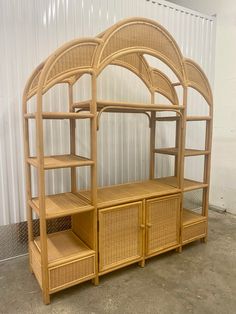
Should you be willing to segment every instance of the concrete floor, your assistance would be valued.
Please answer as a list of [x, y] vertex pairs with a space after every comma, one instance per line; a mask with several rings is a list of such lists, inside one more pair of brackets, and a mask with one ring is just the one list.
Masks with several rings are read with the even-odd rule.
[[182, 314], [189, 313], [206, 314], [236, 314], [236, 216], [222, 214], [211, 212], [209, 226], [209, 240], [207, 244], [202, 244], [198, 241], [185, 247], [182, 253], [171, 252], [148, 260], [144, 270], [135, 264], [102, 277], [99, 286], [95, 287], [89, 281], [53, 295], [51, 299], [51, 304], [47, 306], [43, 305], [39, 287], [33, 275], [29, 273], [27, 256], [0, 263], [0, 313], [31, 313], [52, 313], [61, 314], [76, 313], [80, 314], [85, 313], [110, 313], [139, 313]]

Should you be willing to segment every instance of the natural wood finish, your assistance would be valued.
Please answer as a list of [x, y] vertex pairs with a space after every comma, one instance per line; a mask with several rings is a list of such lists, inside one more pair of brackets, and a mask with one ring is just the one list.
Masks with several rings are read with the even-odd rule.
[[[65, 262], [89, 255], [94, 254], [94, 251], [87, 247], [84, 242], [82, 242], [71, 230], [62, 231], [50, 234], [47, 235], [48, 253], [48, 259], [50, 267], [55, 266], [63, 262]], [[35, 238], [34, 242], [40, 253], [41, 249], [40, 237]]]
[[94, 259], [94, 255], [90, 255], [64, 264], [61, 264], [56, 267], [52, 267], [49, 269], [50, 289], [50, 293], [54, 293], [56, 292], [74, 285], [94, 278], [95, 274]]
[[156, 117], [156, 121], [176, 121], [180, 119], [180, 117], [178, 116], [168, 116], [166, 117]]
[[[50, 294], [91, 278], [96, 285], [99, 281], [99, 276], [134, 262], [138, 262], [144, 267], [145, 259], [172, 249], [182, 250], [182, 245], [201, 238], [205, 242], [207, 238], [207, 219], [208, 213], [212, 132], [213, 100], [211, 89], [205, 74], [195, 62], [189, 59], [185, 59], [172, 36], [157, 22], [143, 18], [130, 18], [117, 23], [95, 38], [75, 39], [59, 48], [37, 67], [28, 80], [23, 95], [24, 147], [26, 171], [26, 187], [30, 269], [35, 275], [42, 289], [44, 304], [50, 303]], [[142, 113], [148, 117], [150, 129], [150, 180], [107, 187], [97, 188], [97, 131], [101, 114], [105, 112]], [[97, 100], [97, 79], [102, 70], [109, 64], [125, 67], [134, 73], [143, 81], [151, 95], [151, 103], [134, 103], [106, 100]], [[70, 153], [66, 155], [52, 156], [44, 156], [43, 119], [69, 119], [70, 127]], [[71, 192], [54, 195], [45, 195], [45, 170], [71, 167]], [[57, 83], [68, 84], [68, 112], [44, 112], [43, 95]], [[185, 142], [187, 121], [206, 121], [205, 149], [201, 150], [186, 148]], [[90, 119], [90, 158], [78, 156], [76, 149], [76, 119]], [[156, 122], [175, 121], [176, 125], [175, 147], [156, 148]], [[209, 116], [187, 116], [188, 94], [188, 87], [196, 89], [205, 99], [209, 106]], [[187, 179], [184, 175], [185, 157], [204, 155], [204, 168], [203, 183]], [[174, 155], [175, 161], [174, 176], [156, 179], [155, 153]], [[203, 188], [202, 211], [200, 215], [182, 209], [184, 192]], [[85, 74], [91, 75], [91, 100], [74, 103], [73, 94], [74, 84]], [[72, 215], [72, 230], [47, 235], [46, 219]], [[75, 169], [80, 166], [91, 166], [91, 186], [89, 191], [77, 191], [77, 174]], [[174, 83], [161, 71], [150, 66], [145, 58], [148, 54], [158, 58], [174, 72], [179, 81]], [[36, 157], [30, 156], [29, 137], [29, 119], [36, 119]], [[38, 196], [33, 199], [31, 188], [31, 166], [36, 167], [38, 182]], [[40, 225], [40, 238], [33, 239], [33, 220], [32, 209], [39, 215]], [[28, 112], [27, 101], [36, 94], [36, 112]], [[170, 101], [169, 105], [155, 103], [155, 92], [164, 96]], [[155, 117], [158, 111], [173, 112], [176, 116]], [[183, 100], [179, 101], [175, 87], [183, 88]], [[98, 231], [98, 218], [101, 227]]]
[[183, 226], [186, 226], [197, 222], [206, 221], [206, 217], [203, 216], [198, 213], [192, 211], [187, 209], [184, 209], [183, 212]]
[[[108, 106], [114, 106], [121, 107], [124, 109], [128, 108], [133, 109], [139, 109], [147, 111], [155, 111], [158, 109], [181, 109], [181, 106], [174, 105], [158, 104], [150, 103], [152, 104], [140, 103], [121, 102], [113, 101], [103, 101], [97, 100], [97, 106], [98, 110], [100, 110]], [[82, 102], [74, 103], [73, 107], [74, 109], [78, 108], [87, 109], [89, 108], [91, 101], [92, 100], [90, 100]]]
[[[209, 151], [193, 149], [185, 149], [184, 152], [184, 156], [194, 156], [203, 155], [207, 155], [211, 152]], [[173, 147], [169, 148], [161, 148], [155, 149], [155, 153], [165, 154], [172, 155], [177, 155], [179, 150], [178, 149], [177, 147]]]
[[[57, 155], [53, 156], [45, 156], [43, 159], [43, 169], [48, 169], [65, 168], [72, 167], [87, 166], [92, 165], [95, 163], [93, 161], [87, 158], [81, 156], [71, 155]], [[38, 167], [38, 161], [36, 157], [31, 157], [27, 159], [28, 163], [35, 167]]]
[[[76, 121], [73, 119], [71, 119], [70, 122], [70, 155], [74, 156], [75, 154], [76, 156], [76, 143], [75, 145], [76, 139]], [[76, 173], [76, 169], [77, 168], [73, 167], [71, 169], [71, 190], [74, 194], [77, 190]], [[70, 84], [68, 84], [68, 91], [69, 109], [70, 113], [73, 113], [73, 86]]]
[[102, 272], [107, 270], [110, 268], [115, 269], [124, 263], [128, 264], [142, 258], [142, 231], [144, 227], [142, 215], [142, 202], [133, 203], [104, 209], [99, 211], [99, 271]]
[[[158, 179], [154, 180], [151, 180], [139, 182], [117, 185], [100, 188], [98, 190], [98, 195], [97, 206], [99, 209], [120, 204], [127, 203], [134, 201], [141, 200], [148, 198], [166, 195], [173, 194], [180, 192], [180, 189], [171, 185], [166, 184]], [[88, 191], [81, 191], [80, 194], [89, 200], [91, 199], [90, 192]]]
[[[155, 177], [155, 156], [154, 151], [155, 145], [156, 127], [155, 118], [156, 120], [156, 112], [151, 112], [150, 127], [150, 163], [149, 176], [150, 180], [154, 179]], [[151, 103], [154, 103], [155, 101], [155, 94], [153, 91], [151, 94]]]
[[207, 232], [207, 217], [201, 215], [196, 213], [189, 210], [184, 209], [183, 214], [183, 218], [182, 239], [182, 243], [185, 244], [196, 240], [205, 237]]
[[[69, 193], [65, 193], [59, 194], [46, 196], [45, 199], [45, 205], [46, 219], [56, 218], [75, 214], [93, 210], [94, 208], [95, 207], [87, 203], [82, 199], [80, 198], [79, 194], [75, 194], [71, 193], [67, 192]], [[33, 199], [29, 201], [29, 205], [35, 210], [39, 217], [40, 215], [39, 199], [37, 198], [33, 198]]]
[[[26, 161], [30, 155], [29, 134], [29, 125], [28, 121], [24, 121], [23, 125], [24, 147], [24, 157]], [[30, 242], [33, 241], [33, 225], [32, 220], [33, 222], [32, 210], [28, 203], [27, 204], [27, 219], [28, 241], [28, 249], [30, 252]], [[25, 166], [26, 194], [26, 199], [29, 200], [32, 198], [31, 181], [31, 168], [29, 164], [25, 162]], [[29, 79], [26, 85], [22, 101], [23, 106], [22, 110], [22, 114], [24, 118], [24, 115], [27, 111], [27, 104], [26, 91], [28, 87], [31, 83], [32, 79]], [[33, 256], [29, 253], [29, 266], [30, 272], [33, 272], [32, 265], [32, 260]], [[37, 70], [36, 68], [36, 72], [38, 72]]]
[[[196, 181], [188, 179], [185, 178], [183, 181], [183, 191], [185, 192], [197, 189], [205, 188], [208, 187], [208, 184], [201, 182]], [[178, 185], [177, 178], [173, 176], [169, 177], [166, 177], [158, 179], [160, 183], [163, 183], [177, 188]]]
[[[95, 115], [87, 113], [81, 112], [77, 113], [71, 112], [43, 112], [42, 114], [42, 118], [45, 119], [80, 119], [93, 118], [94, 116]], [[24, 115], [25, 119], [35, 119], [36, 115], [36, 113], [28, 113]]]
[[[96, 275], [93, 281], [94, 285], [99, 285], [98, 268], [99, 268], [98, 263], [99, 263], [98, 258], [99, 258], [98, 251], [98, 223], [97, 219], [98, 215], [97, 210], [97, 120], [93, 119], [90, 124], [91, 144], [90, 142], [91, 152], [91, 157], [94, 162], [93, 166], [91, 169], [91, 202], [95, 207], [93, 218], [93, 246], [92, 246], [95, 251], [95, 273]], [[92, 73], [91, 78], [91, 93], [92, 97], [90, 105], [90, 112], [95, 115], [97, 112], [97, 84], [96, 77], [95, 73]]]
[[171, 196], [162, 198], [151, 199], [147, 201], [146, 216], [146, 226], [147, 230], [146, 247], [146, 255], [154, 255], [154, 253], [157, 253], [167, 249], [168, 247], [172, 248], [179, 245], [180, 241], [179, 235], [180, 233], [180, 222], [179, 218], [180, 214], [180, 195]]
[[[87, 211], [72, 216], [72, 230], [87, 246], [91, 248], [95, 251], [95, 245], [94, 238], [96, 234], [96, 228], [94, 231], [94, 212], [96, 211]], [[97, 221], [97, 216], [96, 218], [96, 223]]]
[[[50, 294], [66, 288], [78, 283], [94, 278], [95, 274], [94, 251], [89, 250], [83, 243], [71, 233], [71, 235], [67, 230], [67, 235], [59, 233], [59, 235], [52, 234], [48, 239], [49, 246], [53, 254], [49, 256], [53, 259], [49, 264], [47, 272], [49, 279], [49, 292]], [[32, 267], [36, 277], [42, 289], [41, 253], [40, 255], [40, 241], [35, 240], [35, 241], [30, 243], [30, 254], [32, 257]], [[69, 255], [65, 257], [65, 253], [69, 253]], [[65, 242], [61, 242], [62, 239]]]
[[188, 121], [207, 121], [212, 119], [212, 117], [210, 116], [187, 116], [186, 119]]

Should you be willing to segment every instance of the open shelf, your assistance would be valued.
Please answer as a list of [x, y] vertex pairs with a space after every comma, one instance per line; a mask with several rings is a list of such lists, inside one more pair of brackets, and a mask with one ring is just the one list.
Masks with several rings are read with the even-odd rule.
[[197, 213], [187, 209], [183, 209], [183, 226], [188, 226], [186, 225], [194, 224], [199, 222], [206, 221], [206, 217], [201, 215]]
[[156, 121], [178, 121], [180, 118], [180, 116], [169, 116], [165, 117], [159, 116], [161, 117], [156, 117]]
[[[92, 165], [95, 163], [93, 161], [87, 158], [75, 155], [56, 155], [54, 156], [45, 156], [44, 159], [44, 169], [50, 169], [63, 168], [72, 167], [87, 166]], [[31, 157], [27, 159], [28, 163], [36, 167], [38, 167], [38, 161], [36, 157]]]
[[[123, 102], [111, 101], [113, 100], [107, 101], [97, 100], [96, 102], [98, 111], [107, 107], [106, 112], [109, 112], [109, 110], [114, 111], [115, 107], [117, 107], [117, 109], [122, 109], [127, 110], [127, 109], [151, 111], [155, 111], [159, 109], [163, 110], [167, 109], [169, 110], [174, 109], [174, 110], [183, 108], [183, 106], [172, 105], [158, 104], [137, 103]], [[89, 110], [91, 102], [93, 102], [90, 100], [76, 103], [74, 103], [73, 106], [74, 109], [78, 108], [86, 110]]]
[[[190, 149], [185, 149], [184, 152], [184, 156], [187, 157], [192, 156], [207, 155], [211, 152], [209, 151], [204, 150]], [[170, 155], [177, 155], [178, 153], [178, 148], [174, 147], [170, 147], [172, 148], [161, 148], [155, 149], [155, 153], [165, 154]]]
[[[141, 200], [147, 198], [166, 195], [172, 194], [180, 192], [180, 189], [177, 188], [159, 181], [159, 178], [154, 180], [150, 180], [141, 182], [137, 182], [124, 184], [105, 187], [99, 188], [97, 193], [98, 199], [97, 204], [98, 208], [103, 208], [108, 206], [112, 206], [124, 203]], [[80, 192], [82, 196], [86, 198], [90, 201], [91, 197], [91, 193], [88, 191]]]
[[[206, 184], [202, 182], [192, 180], [188, 179], [184, 179], [184, 192], [187, 191], [196, 190], [194, 189], [199, 189], [203, 188], [208, 187], [208, 184]], [[158, 179], [161, 182], [171, 186], [176, 187], [178, 186], [177, 181], [177, 177], [173, 176], [169, 177], [166, 177]]]
[[[48, 257], [49, 266], [51, 266], [59, 263], [63, 263], [73, 259], [81, 258], [96, 253], [88, 247], [86, 245], [83, 241], [81, 241], [77, 235], [71, 230], [62, 231], [50, 234], [47, 235]], [[37, 237], [34, 242], [40, 253], [41, 252], [40, 237]]]
[[[80, 119], [93, 118], [94, 116], [93, 114], [81, 112], [77, 113], [71, 112], [43, 112], [42, 115], [43, 119]], [[35, 119], [36, 117], [36, 113], [28, 113], [23, 116], [27, 119]]]
[[[84, 200], [80, 198], [79, 194], [74, 194], [69, 192], [67, 193], [63, 193], [54, 195], [46, 196], [45, 199], [45, 205], [46, 219], [56, 218], [75, 214], [82, 212], [89, 211], [94, 209], [94, 207]], [[39, 216], [40, 215], [39, 204], [39, 199], [37, 198], [33, 198], [31, 202], [31, 200], [29, 200], [29, 204], [35, 211], [38, 215]]]

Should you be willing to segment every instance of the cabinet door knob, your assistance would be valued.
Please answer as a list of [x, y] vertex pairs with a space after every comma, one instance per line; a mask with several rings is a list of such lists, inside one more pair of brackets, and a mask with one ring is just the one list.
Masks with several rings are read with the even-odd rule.
[[142, 223], [140, 226], [141, 229], [144, 229], [145, 227], [144, 223], [143, 225]]
[[150, 227], [151, 229], [152, 225], [151, 223], [147, 223], [146, 225], [149, 229]]

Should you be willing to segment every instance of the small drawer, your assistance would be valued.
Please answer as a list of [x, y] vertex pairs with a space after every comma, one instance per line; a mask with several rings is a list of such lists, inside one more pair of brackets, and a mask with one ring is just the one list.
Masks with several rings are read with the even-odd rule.
[[95, 255], [92, 256], [81, 258], [78, 260], [72, 261], [55, 267], [49, 268], [49, 281], [50, 293], [63, 289], [76, 284], [94, 277], [95, 273]]
[[183, 244], [194, 241], [194, 240], [204, 237], [206, 234], [206, 221], [201, 221], [203, 222], [199, 222], [185, 226], [183, 228], [182, 240]]

